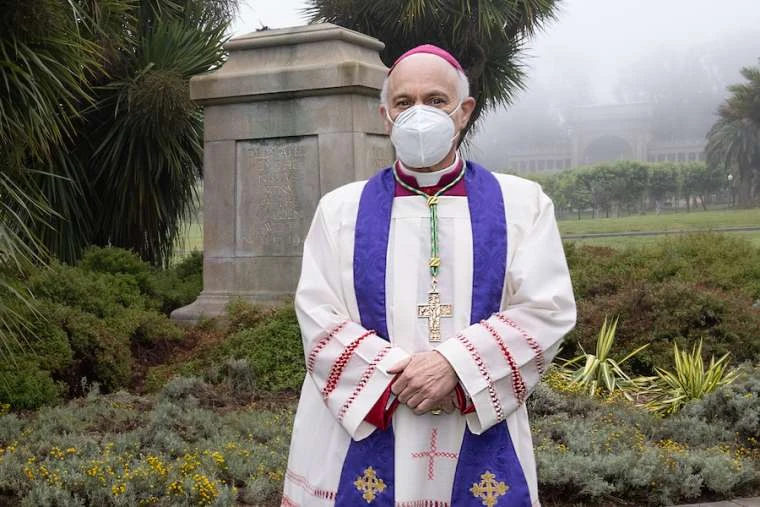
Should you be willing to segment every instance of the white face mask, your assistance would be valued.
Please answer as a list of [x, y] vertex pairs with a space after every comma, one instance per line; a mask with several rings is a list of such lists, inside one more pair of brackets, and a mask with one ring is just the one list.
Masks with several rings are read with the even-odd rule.
[[449, 152], [456, 135], [454, 122], [451, 117], [461, 106], [461, 101], [451, 113], [447, 113], [437, 108], [425, 105], [416, 105], [404, 111], [398, 115], [395, 121], [391, 119], [386, 109], [386, 115], [393, 126], [390, 137], [391, 141], [395, 148], [397, 156], [405, 166], [412, 168], [430, 167], [442, 161]]

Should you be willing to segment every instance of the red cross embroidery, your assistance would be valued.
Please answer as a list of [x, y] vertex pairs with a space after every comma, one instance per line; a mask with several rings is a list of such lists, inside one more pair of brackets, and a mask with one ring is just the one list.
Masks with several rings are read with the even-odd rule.
[[445, 458], [453, 460], [458, 460], [458, 453], [440, 451], [437, 447], [437, 428], [433, 428], [431, 434], [430, 449], [410, 454], [414, 458], [428, 458], [428, 480], [434, 480], [435, 464], [435, 458]]

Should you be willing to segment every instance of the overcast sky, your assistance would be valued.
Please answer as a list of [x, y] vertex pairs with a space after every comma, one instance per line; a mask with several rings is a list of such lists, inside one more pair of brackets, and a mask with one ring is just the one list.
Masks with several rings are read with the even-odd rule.
[[[733, 46], [745, 46], [748, 61], [729, 62], [738, 66], [757, 64], [760, 53], [760, 0], [562, 0], [558, 18], [532, 41], [522, 57], [527, 69], [527, 92], [518, 96], [513, 107], [520, 107], [522, 95], [526, 104], [530, 103], [530, 92], [548, 94], [560, 89], [564, 83], [568, 87], [587, 86], [591, 104], [615, 102], [614, 88], [619, 73], [659, 54], [677, 54], [681, 51], [696, 51], [732, 41]], [[253, 31], [264, 25], [273, 28], [301, 25], [307, 21], [300, 12], [306, 5], [305, 0], [241, 0], [240, 14], [232, 29], [233, 34], [239, 35]], [[483, 131], [498, 130], [486, 128], [493, 121], [508, 121], [508, 113], [496, 110], [486, 118]]]
[[[599, 78], [592, 80], [604, 87], [619, 66], [621, 59], [633, 60], [649, 53], [655, 48], [683, 48], [717, 40], [724, 36], [760, 29], [760, 0], [565, 0], [561, 4], [559, 18], [534, 40], [525, 56], [531, 76], [551, 75], [554, 62], [569, 58], [582, 62], [589, 73]], [[307, 4], [302, 0], [242, 0], [240, 14], [233, 27], [233, 34], [244, 34], [264, 25], [275, 28], [299, 25], [307, 22], [300, 12]]]

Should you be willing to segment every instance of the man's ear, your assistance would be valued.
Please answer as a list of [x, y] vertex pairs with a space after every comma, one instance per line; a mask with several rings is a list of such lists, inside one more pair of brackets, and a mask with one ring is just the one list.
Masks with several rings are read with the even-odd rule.
[[385, 133], [389, 135], [392, 129], [392, 123], [388, 120], [387, 107], [382, 103], [379, 107], [379, 113], [384, 123]]
[[474, 97], [466, 97], [462, 102], [460, 106], [461, 114], [457, 115], [458, 120], [457, 123], [457, 128], [460, 132], [468, 123], [476, 104]]

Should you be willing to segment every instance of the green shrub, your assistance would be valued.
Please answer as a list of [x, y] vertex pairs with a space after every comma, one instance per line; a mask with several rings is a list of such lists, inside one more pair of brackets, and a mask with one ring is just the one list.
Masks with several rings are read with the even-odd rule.
[[170, 268], [163, 270], [156, 270], [151, 277], [149, 294], [157, 300], [159, 309], [164, 313], [168, 315], [175, 309], [185, 306], [193, 302], [201, 292], [203, 285], [202, 277], [203, 259], [202, 253], [195, 251]]
[[173, 342], [182, 339], [183, 335], [183, 331], [163, 314], [156, 311], [149, 310], [140, 312], [136, 315], [138, 324], [132, 335], [131, 342], [146, 345], [153, 345], [164, 342]]
[[145, 262], [135, 253], [121, 248], [92, 246], [85, 251], [78, 265], [83, 270], [100, 273], [129, 275], [135, 279], [142, 292], [147, 292], [151, 271], [151, 266]]
[[228, 322], [228, 331], [235, 332], [256, 327], [262, 320], [265, 316], [271, 316], [271, 310], [258, 305], [254, 305], [242, 298], [233, 298], [226, 306], [226, 314]]
[[27, 314], [31, 326], [24, 335], [15, 343], [4, 344], [4, 360], [0, 369], [0, 404], [8, 404], [17, 409], [31, 409], [54, 402], [64, 389], [57, 382], [71, 367], [73, 355], [66, 333], [58, 324], [57, 306], [47, 301], [38, 301], [37, 306], [37, 314]]
[[138, 283], [132, 275], [91, 272], [75, 267], [58, 264], [54, 264], [50, 269], [40, 270], [30, 278], [29, 285], [32, 292], [38, 299], [45, 299], [58, 304], [78, 309], [100, 318], [110, 317], [120, 313], [125, 308], [133, 308], [144, 309], [146, 301], [139, 288]]
[[[153, 278], [160, 272], [142, 261], [133, 253], [115, 248], [89, 248], [78, 266], [70, 266], [54, 263], [48, 269], [38, 269], [29, 275], [28, 286], [36, 298], [40, 314], [29, 319], [34, 324], [10, 352], [17, 358], [23, 359], [22, 370], [18, 375], [22, 379], [24, 369], [28, 369], [30, 382], [13, 381], [17, 391], [12, 404], [15, 408], [33, 408], [32, 401], [49, 402], [52, 391], [49, 387], [62, 380], [68, 387], [68, 394], [80, 394], [82, 381], [99, 384], [107, 391], [118, 389], [130, 383], [133, 350], [148, 352], [152, 346], [164, 350], [167, 343], [176, 342], [183, 337], [183, 332], [163, 314], [158, 311], [164, 303], [153, 288]], [[185, 276], [192, 276], [198, 265], [198, 256], [176, 268]], [[163, 281], [179, 280], [176, 272], [172, 271]], [[0, 394], [0, 401], [11, 399]], [[46, 387], [40, 392], [38, 384]], [[23, 389], [35, 389], [27, 393]]]
[[575, 329], [568, 335], [562, 356], [567, 357], [575, 354], [575, 343], [579, 342], [586, 349], [592, 348], [598, 331], [606, 315], [619, 315], [617, 338], [618, 354], [624, 354], [646, 344], [651, 345], [630, 361], [631, 367], [636, 374], [652, 375], [655, 367], [668, 369], [673, 362], [672, 343], [678, 343], [681, 348], [690, 348], [704, 338], [704, 352], [708, 357], [712, 355], [718, 357], [730, 351], [735, 361], [752, 360], [760, 355], [760, 309], [753, 308], [751, 299], [738, 293], [708, 288], [703, 285], [675, 280], [655, 284], [643, 283], [631, 284], [611, 295], [578, 300], [578, 322]]
[[202, 290], [202, 275], [203, 257], [201, 252], [193, 252], [175, 265], [167, 269], [154, 268], [142, 260], [134, 253], [123, 249], [107, 247], [108, 248], [91, 247], [85, 253], [79, 265], [81, 269], [92, 272], [132, 277], [141, 293], [146, 296], [146, 305], [168, 315], [171, 311], [194, 301]]
[[130, 335], [136, 326], [117, 319], [101, 319], [89, 313], [73, 310], [67, 316], [63, 325], [68, 334], [71, 346], [74, 353], [74, 363], [68, 385], [74, 388], [78, 387], [80, 379], [85, 378], [90, 382], [98, 382], [108, 391], [124, 386], [130, 378], [132, 356], [130, 348]]
[[0, 403], [6, 403], [15, 409], [34, 409], [53, 402], [57, 400], [60, 393], [60, 388], [52, 378], [49, 371], [42, 370], [36, 361], [24, 358], [20, 358], [14, 363], [5, 364], [0, 370]]
[[760, 298], [760, 250], [745, 239], [725, 234], [689, 234], [678, 236], [664, 237], [654, 245], [645, 247], [631, 247], [621, 250], [606, 247], [584, 246], [573, 243], [566, 243], [565, 247], [576, 297], [581, 300], [612, 294], [633, 283], [650, 285], [671, 280], [699, 284], [707, 288], [718, 289], [725, 291], [737, 291], [751, 299]]
[[[289, 305], [269, 312], [265, 316], [257, 317], [257, 323], [254, 327], [233, 333], [226, 342], [214, 355], [214, 361], [219, 364], [230, 358], [247, 360], [251, 367], [257, 389], [274, 392], [285, 391], [299, 391], [305, 375], [303, 348], [300, 331], [293, 306]], [[251, 314], [257, 311], [252, 309]]]

